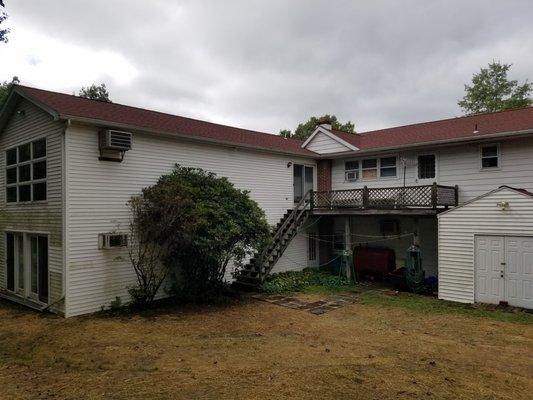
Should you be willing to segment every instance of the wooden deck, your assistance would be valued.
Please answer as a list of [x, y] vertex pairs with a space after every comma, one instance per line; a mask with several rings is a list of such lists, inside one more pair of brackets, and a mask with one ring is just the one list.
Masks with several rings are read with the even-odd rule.
[[342, 213], [350, 210], [356, 212], [367, 211], [404, 211], [408, 213], [418, 213], [422, 212], [435, 213], [458, 205], [458, 186], [446, 186], [434, 184], [431, 185], [382, 188], [370, 188], [366, 187], [358, 189], [323, 191], [316, 191], [312, 193], [310, 208], [315, 214], [336, 213]]

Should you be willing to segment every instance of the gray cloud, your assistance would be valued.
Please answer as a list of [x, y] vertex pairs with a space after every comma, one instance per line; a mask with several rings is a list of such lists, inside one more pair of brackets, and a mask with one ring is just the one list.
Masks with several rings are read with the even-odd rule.
[[[457, 99], [462, 96], [463, 86], [480, 67], [495, 59], [516, 64], [511, 72], [515, 79], [533, 78], [533, 26], [530, 21], [533, 5], [530, 1], [366, 1], [161, 1], [46, 1], [7, 1], [7, 10], [20, 26], [33, 29], [56, 39], [92, 50], [106, 50], [119, 53], [139, 70], [138, 78], [126, 85], [106, 80], [114, 101], [275, 133], [282, 128], [293, 128], [312, 114], [335, 113], [342, 120], [352, 120], [360, 131], [458, 115]], [[39, 82], [23, 76], [23, 81], [38, 86]], [[79, 86], [91, 83], [80, 80]]]

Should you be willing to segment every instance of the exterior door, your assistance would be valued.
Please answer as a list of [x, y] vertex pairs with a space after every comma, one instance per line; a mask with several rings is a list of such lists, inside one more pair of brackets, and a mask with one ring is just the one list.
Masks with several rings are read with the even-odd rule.
[[48, 302], [48, 236], [21, 233], [6, 233], [6, 256], [7, 278], [7, 289], [21, 296], [44, 303]]
[[475, 240], [475, 299], [477, 302], [497, 304], [504, 299], [504, 290], [503, 269], [505, 261], [505, 242], [503, 237], [491, 236], [477, 236]]
[[506, 250], [505, 281], [505, 291], [506, 299], [510, 305], [527, 308], [533, 308], [533, 238], [527, 237], [505, 237]]
[[308, 267], [318, 267], [318, 234], [314, 232], [309, 232], [307, 237], [308, 245]]
[[475, 300], [480, 302], [497, 304], [501, 301], [506, 301], [509, 305], [533, 309], [533, 238], [529, 237], [477, 236], [475, 242], [476, 273], [475, 290]]
[[294, 201], [297, 204], [301, 199], [308, 191], [313, 189], [314, 175], [314, 168], [310, 166], [307, 166], [299, 164], [294, 164], [293, 169], [293, 179]]
[[7, 278], [7, 289], [18, 294], [25, 295], [26, 282], [25, 279], [26, 276], [24, 262], [24, 244], [23, 235], [19, 233], [6, 233], [6, 256]]
[[48, 300], [48, 238], [45, 236], [32, 235], [28, 236], [30, 244], [30, 261], [29, 276], [30, 280], [29, 291], [29, 297], [47, 304]]

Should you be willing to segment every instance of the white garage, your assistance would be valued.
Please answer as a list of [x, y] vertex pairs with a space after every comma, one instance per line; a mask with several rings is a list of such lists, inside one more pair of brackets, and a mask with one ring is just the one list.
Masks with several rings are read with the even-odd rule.
[[504, 186], [497, 189], [438, 216], [439, 224], [439, 298], [443, 299], [470, 303], [477, 302], [497, 304], [504, 303], [515, 306], [533, 309], [533, 193], [523, 190]]

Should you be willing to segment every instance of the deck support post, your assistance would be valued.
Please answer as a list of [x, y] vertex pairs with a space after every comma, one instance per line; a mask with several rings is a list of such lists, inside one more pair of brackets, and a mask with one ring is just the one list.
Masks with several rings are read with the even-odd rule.
[[368, 208], [369, 204], [369, 190], [367, 186], [366, 185], [363, 187], [362, 198], [362, 204], [363, 208]]
[[350, 222], [350, 217], [344, 217], [345, 225], [344, 223], [345, 236], [345, 247], [343, 256], [344, 258], [344, 262], [347, 281], [351, 282], [354, 280], [352, 274], [352, 265], [350, 265], [352, 250]]
[[431, 190], [431, 205], [433, 209], [435, 209], [437, 208], [438, 198], [438, 187], [436, 182], [435, 181], [432, 185]]

